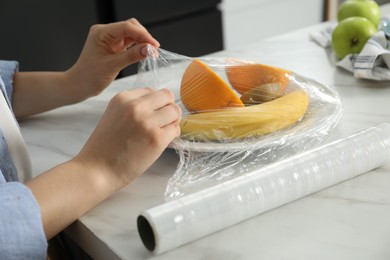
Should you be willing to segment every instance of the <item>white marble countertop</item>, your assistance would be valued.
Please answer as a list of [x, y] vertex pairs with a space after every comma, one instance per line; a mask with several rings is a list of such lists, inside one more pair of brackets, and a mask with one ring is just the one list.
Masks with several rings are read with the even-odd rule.
[[[255, 217], [232, 227], [203, 238], [161, 255], [154, 256], [145, 249], [137, 233], [136, 218], [142, 210], [155, 206], [163, 202], [166, 183], [175, 170], [179, 159], [174, 150], [167, 150], [155, 164], [141, 177], [100, 204], [67, 229], [68, 234], [95, 259], [279, 259], [352, 259], [356, 260], [365, 259], [390, 260], [390, 164]], [[327, 24], [321, 24], [247, 45], [237, 49], [216, 53], [217, 56], [242, 58], [277, 66], [287, 68], [335, 88], [340, 94], [345, 112], [334, 132], [334, 138], [340, 138], [378, 124], [390, 121], [390, 82], [378, 82], [356, 79], [348, 72], [335, 68], [324, 50], [309, 39], [309, 33], [323, 29]], [[32, 118], [20, 124], [32, 158], [34, 171], [37, 174], [74, 156], [81, 148], [97, 123], [109, 100], [118, 91], [131, 88], [134, 76], [115, 81], [102, 95], [79, 104], [62, 108]], [[390, 14], [390, 5], [382, 9]]]

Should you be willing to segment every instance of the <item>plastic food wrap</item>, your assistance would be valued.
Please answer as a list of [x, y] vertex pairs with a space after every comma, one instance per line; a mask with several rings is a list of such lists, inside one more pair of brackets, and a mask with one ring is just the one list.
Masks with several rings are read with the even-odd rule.
[[327, 86], [289, 70], [255, 62], [238, 59], [233, 57], [219, 58], [191, 58], [161, 49], [155, 50], [150, 47], [148, 57], [140, 63], [135, 87], [151, 86], [157, 88], [166, 87], [173, 91], [176, 101], [182, 108], [181, 135], [170, 144], [171, 148], [176, 150], [180, 157], [178, 168], [168, 182], [165, 196], [168, 200], [221, 183], [293, 154], [307, 150], [323, 141], [329, 132], [336, 124], [342, 113], [341, 103], [337, 93]]
[[203, 190], [151, 208], [141, 212], [137, 220], [138, 232], [146, 248], [155, 254], [159, 254], [193, 241], [197, 239], [228, 227], [282, 205], [354, 177], [388, 163], [390, 155], [390, 124], [383, 124], [335, 141], [268, 165], [262, 168], [240, 176], [236, 178]]

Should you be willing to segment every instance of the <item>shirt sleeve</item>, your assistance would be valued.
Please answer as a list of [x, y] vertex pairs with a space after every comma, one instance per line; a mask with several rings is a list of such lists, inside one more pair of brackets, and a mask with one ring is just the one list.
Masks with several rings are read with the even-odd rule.
[[5, 182], [1, 173], [0, 176], [0, 259], [46, 259], [47, 251], [47, 241], [44, 232], [42, 222], [40, 209], [31, 191], [24, 185], [18, 182]]
[[[2, 149], [6, 147], [0, 130], [0, 157], [0, 250], [0, 259], [46, 259], [47, 251], [47, 242], [43, 227], [41, 216], [41, 212], [34, 196], [29, 188], [20, 182], [5, 182], [14, 179], [9, 176], [11, 173], [10, 165], [1, 155], [6, 154]], [[12, 88], [14, 74], [18, 69], [18, 63], [15, 61], [4, 61], [0, 60], [0, 76], [4, 83], [6, 100], [11, 104], [13, 87]]]
[[14, 74], [18, 71], [19, 67], [19, 63], [16, 61], [10, 61], [0, 60], [0, 74], [4, 83], [7, 97], [8, 99], [9, 104], [13, 104], [12, 103], [13, 80]]

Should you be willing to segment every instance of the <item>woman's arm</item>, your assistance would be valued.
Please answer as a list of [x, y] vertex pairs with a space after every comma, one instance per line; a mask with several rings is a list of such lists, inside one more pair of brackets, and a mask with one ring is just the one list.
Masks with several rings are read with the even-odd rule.
[[62, 106], [79, 102], [89, 97], [97, 95], [109, 85], [117, 76], [123, 68], [144, 58], [146, 53], [145, 47], [148, 43], [155, 47], [159, 47], [159, 44], [136, 19], [133, 18], [126, 21], [104, 25], [92, 25], [83, 49], [76, 63], [69, 70], [62, 72], [16, 72], [14, 78], [12, 104], [15, 115], [19, 119], [43, 112]]
[[142, 174], [161, 154], [170, 142], [180, 134], [179, 122], [181, 117], [181, 110], [174, 102], [173, 94], [166, 89], [156, 91], [147, 88], [128, 91], [117, 94], [110, 102], [98, 125], [81, 151], [75, 158], [56, 167], [44, 173], [33, 179], [26, 184], [32, 191], [41, 209], [43, 225], [48, 240], [94, 206], [116, 191], [120, 189]]
[[66, 72], [16, 72], [14, 76], [12, 104], [14, 114], [18, 119], [26, 117], [50, 110], [58, 107], [71, 104], [83, 99], [84, 98], [70, 87], [71, 81]]

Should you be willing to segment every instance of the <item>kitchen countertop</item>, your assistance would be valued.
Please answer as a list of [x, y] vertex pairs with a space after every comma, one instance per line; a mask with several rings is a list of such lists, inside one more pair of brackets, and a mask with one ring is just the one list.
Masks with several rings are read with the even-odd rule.
[[[365, 259], [386, 260], [390, 259], [390, 164], [280, 207], [161, 255], [154, 256], [145, 249], [137, 233], [136, 218], [141, 211], [164, 202], [164, 193], [167, 181], [174, 172], [179, 159], [175, 151], [167, 149], [151, 168], [142, 176], [91, 210], [66, 230], [68, 235], [95, 259], [279, 259]], [[250, 44], [236, 49], [216, 53], [212, 56], [242, 58], [289, 69], [330, 86], [339, 92], [344, 110], [343, 116], [327, 141], [343, 137], [381, 123], [390, 122], [390, 82], [378, 82], [355, 79], [350, 73], [335, 67], [325, 50], [310, 40], [309, 33], [323, 29], [330, 24], [324, 23]], [[111, 86], [100, 95], [79, 104], [61, 108], [32, 118], [21, 123], [21, 129], [32, 158], [34, 173], [38, 174], [53, 166], [71, 158], [79, 151], [96, 125], [106, 106], [109, 99], [119, 91], [131, 88], [136, 77], [127, 77], [113, 82]], [[390, 4], [382, 8], [384, 13], [390, 13]]]

